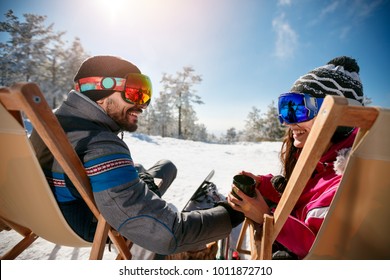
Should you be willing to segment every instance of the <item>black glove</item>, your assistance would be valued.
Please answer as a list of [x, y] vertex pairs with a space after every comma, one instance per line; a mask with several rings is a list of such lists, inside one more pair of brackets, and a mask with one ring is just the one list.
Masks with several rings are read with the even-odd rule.
[[237, 227], [240, 224], [244, 221], [245, 217], [245, 216], [242, 212], [234, 210], [229, 204], [228, 202], [224, 201], [216, 204], [217, 206], [221, 206], [225, 208], [229, 214], [232, 227], [233, 228]]
[[143, 181], [144, 181], [146, 185], [147, 185], [149, 189], [161, 198], [161, 194], [158, 187], [154, 182], [154, 178], [152, 175], [145, 171], [146, 172], [140, 172], [139, 174], [139, 178]]
[[281, 194], [283, 193], [285, 189], [287, 184], [287, 180], [281, 175], [277, 175], [273, 177], [272, 176], [271, 183], [276, 190], [277, 191]]

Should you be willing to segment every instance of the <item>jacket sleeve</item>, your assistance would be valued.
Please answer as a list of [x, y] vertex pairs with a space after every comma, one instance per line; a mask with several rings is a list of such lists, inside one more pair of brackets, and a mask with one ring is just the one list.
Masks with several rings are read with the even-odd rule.
[[211, 209], [182, 213], [174, 211], [165, 201], [149, 190], [143, 181], [137, 179], [135, 182], [93, 193], [99, 209], [108, 222], [125, 237], [144, 248], [157, 253], [165, 255], [190, 250], [197, 250], [204, 247], [207, 243], [221, 239], [229, 235], [232, 229], [228, 212], [221, 206], [216, 207]]
[[151, 251], [161, 254], [170, 254], [190, 250], [196, 250], [204, 247], [207, 243], [224, 238], [230, 234], [232, 228], [229, 215], [226, 209], [220, 206], [208, 210], [196, 211], [185, 213], [176, 212], [168, 204], [149, 189], [143, 180], [140, 180], [131, 156], [126, 146], [120, 142], [115, 145], [114, 141], [120, 141], [113, 138], [109, 145], [94, 138], [95, 145], [89, 145], [91, 151], [93, 146], [93, 153], [86, 154], [84, 158], [84, 164], [90, 179], [95, 200], [98, 208], [109, 224], [127, 238], [137, 244]]
[[276, 240], [293, 252], [301, 259], [305, 257], [308, 253], [329, 210], [330, 205], [337, 190], [339, 181], [338, 176], [329, 180], [321, 179], [321, 184], [325, 182], [331, 186], [327, 190], [312, 199], [312, 201], [303, 208], [293, 210], [294, 216], [290, 215], [287, 220]]
[[297, 258], [303, 259], [308, 253], [314, 241], [316, 236], [306, 224], [297, 219], [290, 215], [287, 220], [276, 239], [280, 243], [291, 251], [299, 257]]
[[[276, 239], [280, 243], [287, 248], [301, 259], [305, 257], [309, 251], [314, 241], [315, 237], [314, 232], [310, 229], [308, 225], [296, 218], [290, 215], [287, 220]], [[259, 187], [259, 191], [263, 196], [276, 203], [280, 202], [280, 194], [276, 191], [271, 182], [273, 176], [274, 175], [270, 174], [266, 175], [261, 175], [261, 183]]]
[[269, 175], [261, 175], [261, 182], [258, 188], [261, 194], [266, 198], [270, 200], [275, 203], [278, 203], [280, 199], [280, 194], [276, 191], [271, 182], [271, 180], [273, 176], [272, 174], [267, 174]]

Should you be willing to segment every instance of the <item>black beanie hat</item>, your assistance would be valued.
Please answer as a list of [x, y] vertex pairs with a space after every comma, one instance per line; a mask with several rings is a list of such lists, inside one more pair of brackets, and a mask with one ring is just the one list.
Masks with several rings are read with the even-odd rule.
[[345, 56], [340, 56], [329, 61], [326, 65], [316, 68], [305, 75], [296, 80], [290, 91], [293, 92], [310, 94], [315, 97], [323, 98], [327, 95], [337, 95], [356, 100], [362, 104], [364, 103], [363, 87], [359, 75], [359, 71], [360, 69], [355, 59]]
[[[106, 55], [105, 56], [101, 55], [102, 56], [93, 56], [86, 59], [81, 65], [77, 73], [74, 78], [74, 81], [76, 84], [79, 79], [89, 77], [110, 77], [125, 78], [127, 74], [132, 73], [141, 73], [138, 67], [131, 63], [119, 57]], [[94, 101], [100, 100], [100, 99], [110, 95], [116, 91], [110, 90], [90, 90], [88, 91], [83, 91], [82, 93]]]

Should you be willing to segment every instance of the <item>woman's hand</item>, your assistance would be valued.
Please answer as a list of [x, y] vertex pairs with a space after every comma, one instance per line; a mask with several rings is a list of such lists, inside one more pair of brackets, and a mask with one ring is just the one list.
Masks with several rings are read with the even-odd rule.
[[258, 175], [255, 175], [252, 173], [244, 171], [243, 171], [238, 174], [242, 174], [250, 177], [254, 179], [256, 183], [256, 187], [260, 185], [261, 183], [262, 177]]
[[240, 200], [235, 197], [230, 193], [228, 195], [228, 201], [233, 209], [244, 213], [245, 216], [250, 219], [257, 223], [262, 224], [264, 220], [264, 214], [271, 214], [270, 209], [264, 199], [256, 187], [255, 192], [256, 194], [254, 198], [248, 196], [236, 187], [237, 186], [232, 185], [232, 187], [238, 196], [242, 198], [242, 200]]

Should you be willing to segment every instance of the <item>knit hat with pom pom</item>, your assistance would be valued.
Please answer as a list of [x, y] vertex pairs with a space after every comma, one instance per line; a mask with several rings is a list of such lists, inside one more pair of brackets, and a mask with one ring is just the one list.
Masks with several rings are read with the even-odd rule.
[[293, 92], [310, 94], [315, 97], [323, 98], [327, 95], [334, 95], [343, 96], [347, 98], [356, 100], [362, 104], [364, 103], [363, 87], [359, 75], [359, 71], [360, 69], [355, 59], [345, 56], [340, 56], [329, 61], [326, 65], [316, 68], [303, 76], [296, 80], [290, 91]]
[[[364, 105], [365, 97], [364, 99], [363, 88], [359, 75], [360, 68], [355, 59], [347, 56], [341, 56], [331, 59], [326, 65], [316, 68], [295, 81], [290, 91], [292, 92], [303, 93], [319, 98], [325, 98], [326, 95], [334, 95], [343, 96], [349, 99], [356, 100], [362, 105]], [[350, 135], [353, 130], [351, 127], [338, 127], [331, 140], [334, 144], [344, 139]]]

